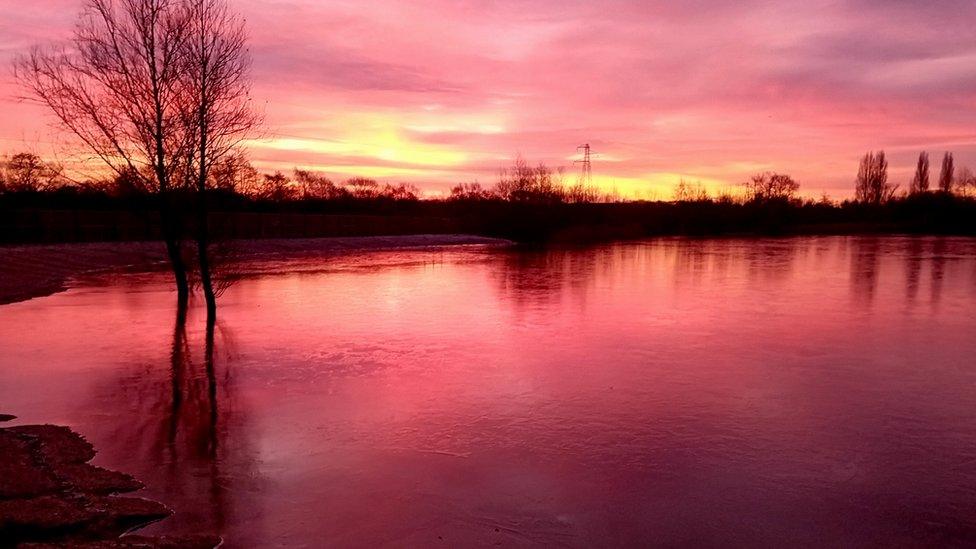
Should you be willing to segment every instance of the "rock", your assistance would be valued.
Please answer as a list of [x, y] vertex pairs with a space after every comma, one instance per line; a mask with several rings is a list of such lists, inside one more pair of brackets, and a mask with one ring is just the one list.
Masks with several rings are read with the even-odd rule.
[[55, 475], [71, 486], [76, 490], [86, 493], [102, 495], [106, 495], [136, 491], [143, 488], [143, 484], [127, 474], [102, 468], [85, 463], [79, 464], [58, 464], [53, 467]]
[[6, 429], [0, 429], [0, 500], [35, 496], [55, 493], [60, 489], [60, 483], [54, 473], [48, 469], [38, 466], [31, 443], [11, 433]]
[[117, 537], [135, 527], [166, 518], [171, 512], [161, 504], [140, 498], [92, 497], [81, 495], [60, 495], [0, 501], [0, 538], [7, 540], [48, 540], [71, 539], [88, 540]]
[[42, 496], [29, 499], [19, 499], [0, 501], [0, 538], [14, 542], [30, 540], [57, 540], [82, 531], [86, 523], [94, 517], [85, 507], [85, 503], [80, 497], [56, 496]]
[[158, 502], [142, 498], [110, 496], [93, 497], [91, 508], [98, 512], [97, 520], [93, 526], [96, 532], [115, 532], [116, 537], [137, 527], [161, 520], [171, 515], [172, 511], [162, 504]]
[[29, 425], [4, 428], [9, 432], [37, 442], [41, 460], [48, 464], [65, 463], [85, 463], [95, 457], [94, 447], [80, 435], [63, 426], [45, 425]]
[[116, 496], [111, 494], [139, 490], [143, 485], [127, 474], [108, 470], [87, 463], [95, 454], [94, 448], [84, 438], [65, 427], [49, 425], [33, 425], [0, 428], [0, 546], [34, 543], [38, 546], [109, 548], [139, 548], [214, 547], [221, 542], [219, 537], [206, 535], [167, 537], [120, 536], [131, 530], [168, 517], [172, 512], [161, 503], [141, 498]]

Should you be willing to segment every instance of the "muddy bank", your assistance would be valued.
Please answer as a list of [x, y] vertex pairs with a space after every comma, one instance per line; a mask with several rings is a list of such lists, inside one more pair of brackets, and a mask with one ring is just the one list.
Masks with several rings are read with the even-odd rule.
[[[117, 495], [142, 489], [142, 484], [127, 474], [101, 468], [87, 463], [95, 456], [95, 450], [84, 438], [65, 427], [50, 425], [25, 425], [0, 428], [0, 547], [97, 547], [101, 548], [132, 547], [161, 548], [165, 547], [212, 548], [220, 544], [220, 538], [215, 535], [201, 535], [169, 537], [122, 536], [127, 532], [168, 517], [172, 512], [160, 503], [142, 498]], [[0, 421], [13, 420], [13, 416], [0, 414]]]
[[[0, 305], [43, 296], [65, 290], [73, 277], [94, 272], [119, 269], [143, 270], [164, 267], [167, 258], [162, 242], [105, 242], [70, 244], [9, 246], [0, 246]], [[401, 236], [243, 240], [231, 241], [236, 256], [242, 259], [272, 254], [339, 254], [354, 251], [460, 245], [495, 245], [509, 243], [504, 240], [467, 235], [409, 235]]]

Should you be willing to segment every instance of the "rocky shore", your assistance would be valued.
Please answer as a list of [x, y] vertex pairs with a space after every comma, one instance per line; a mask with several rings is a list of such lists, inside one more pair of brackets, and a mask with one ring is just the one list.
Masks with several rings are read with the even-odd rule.
[[[142, 498], [117, 495], [140, 490], [143, 484], [126, 474], [101, 468], [88, 463], [95, 455], [95, 450], [82, 436], [65, 427], [52, 425], [23, 425], [0, 428], [0, 547], [65, 547], [101, 549], [120, 548], [167, 548], [210, 549], [222, 543], [219, 536], [205, 534], [185, 536], [142, 536], [126, 534], [143, 526], [166, 518], [173, 512], [160, 503]], [[14, 416], [0, 414], [0, 422], [13, 420]]]

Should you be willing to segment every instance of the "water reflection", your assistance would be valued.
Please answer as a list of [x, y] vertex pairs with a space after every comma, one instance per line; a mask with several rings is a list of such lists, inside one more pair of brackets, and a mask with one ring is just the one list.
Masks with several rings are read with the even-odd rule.
[[491, 272], [500, 296], [522, 313], [544, 310], [568, 299], [584, 308], [591, 294], [601, 285], [635, 284], [634, 277], [660, 277], [663, 268], [669, 268], [673, 291], [697, 293], [703, 285], [730, 284], [733, 290], [749, 289], [766, 292], [796, 284], [823, 285], [823, 265], [837, 266], [843, 258], [847, 258], [847, 284], [852, 302], [861, 310], [874, 310], [887, 265], [891, 276], [898, 270], [904, 273], [904, 303], [910, 307], [916, 303], [922, 287], [927, 285], [929, 306], [936, 307], [941, 302], [949, 266], [955, 258], [964, 257], [973, 244], [963, 239], [920, 237], [898, 239], [870, 236], [840, 238], [720, 241], [716, 240], [676, 239], [656, 241], [635, 246], [622, 245], [592, 249], [562, 249], [524, 250], [502, 254]]
[[[217, 404], [217, 385], [214, 361], [214, 339], [215, 323], [208, 319], [205, 332], [202, 364], [203, 368], [202, 374], [196, 370], [189, 347], [186, 331], [185, 315], [177, 313], [174, 331], [171, 356], [171, 372], [172, 392], [168, 420], [168, 435], [165, 446], [173, 454], [172, 461], [176, 461], [175, 453], [182, 447], [187, 447], [193, 459], [213, 459], [216, 455], [218, 443], [217, 436], [218, 409]], [[177, 444], [181, 438], [186, 444]]]
[[946, 256], [947, 250], [947, 243], [945, 238], [936, 238], [933, 242], [931, 264], [932, 262], [931, 303], [934, 306], [938, 306], [941, 302], [943, 286], [946, 275], [947, 260]]
[[[522, 312], [544, 309], [568, 299], [583, 306], [600, 287], [631, 286], [665, 278], [671, 282], [675, 292], [696, 292], [704, 285], [733, 282], [737, 289], [748, 287], [765, 290], [790, 283], [796, 276], [795, 270], [801, 248], [805, 250], [808, 243], [791, 240], [734, 240], [680, 239], [676, 238], [632, 245], [622, 245], [580, 249], [572, 248], [515, 251], [503, 254], [500, 260], [492, 265], [492, 275], [501, 298]], [[811, 249], [810, 262], [822, 261], [824, 255], [838, 252], [837, 247], [824, 244]]]
[[[174, 324], [169, 368], [170, 382], [168, 403], [161, 399], [153, 408], [160, 409], [161, 414], [148, 413], [145, 417], [158, 417], [162, 427], [156, 431], [161, 436], [154, 446], [164, 453], [150, 460], [165, 464], [156, 487], [162, 488], [165, 500], [185, 499], [187, 491], [196, 494], [194, 508], [183, 510], [167, 528], [185, 529], [189, 527], [221, 533], [226, 529], [228, 512], [233, 503], [225, 485], [230, 481], [222, 468], [230, 462], [234, 478], [251, 467], [248, 452], [224, 455], [246, 449], [246, 438], [224, 449], [223, 442], [229, 436], [240, 437], [242, 432], [232, 432], [221, 413], [229, 412], [230, 396], [226, 393], [232, 389], [228, 374], [234, 366], [225, 359], [219, 366], [226, 372], [218, 381], [217, 332], [222, 333], [221, 342], [230, 340], [228, 330], [222, 325], [206, 320], [202, 337], [191, 338], [188, 332], [186, 315], [178, 312]], [[147, 384], [146, 388], [133, 393], [150, 392], [155, 384]], [[144, 402], [153, 402], [153, 398], [147, 394]], [[226, 349], [220, 356], [230, 357]]]
[[907, 302], [910, 306], [915, 304], [919, 291], [923, 261], [922, 255], [924, 250], [923, 240], [919, 238], [913, 238], [909, 240], [905, 262], [906, 272], [906, 298]]
[[[764, 286], [775, 284], [782, 284], [790, 280], [794, 275], [793, 271], [797, 258], [799, 246], [798, 241], [793, 239], [763, 241], [759, 246], [750, 246], [744, 247], [749, 251], [744, 255], [748, 266], [748, 277], [749, 283]], [[808, 241], [805, 245], [809, 247], [811, 245]]]
[[570, 289], [584, 304], [587, 290], [598, 270], [608, 269], [610, 250], [591, 253], [580, 253], [571, 249], [526, 249], [503, 254], [498, 268], [493, 271], [498, 287], [518, 310], [542, 308], [550, 304], [562, 294], [563, 290]]
[[[146, 497], [154, 498], [176, 508], [178, 512], [164, 523], [150, 526], [148, 532], [225, 532], [229, 520], [241, 513], [255, 518], [261, 507], [241, 503], [238, 489], [251, 484], [258, 475], [254, 472], [253, 451], [245, 406], [235, 404], [232, 376], [234, 350], [232, 334], [223, 322], [213, 323], [177, 310], [172, 326], [165, 364], [153, 365], [151, 359], [136, 362], [145, 366], [133, 369], [131, 363], [118, 371], [118, 377], [97, 391], [106, 409], [129, 410], [126, 420], [115, 425], [108, 443], [103, 445], [99, 452], [123, 458], [120, 467], [132, 472], [147, 484]], [[193, 503], [181, 507], [180, 501]]]
[[855, 301], [865, 308], [869, 308], [873, 305], [880, 272], [879, 255], [881, 244], [881, 238], [873, 236], [855, 238], [851, 258], [851, 268], [850, 275], [852, 291]]
[[[976, 536], [976, 473], [963, 465], [976, 461], [976, 376], [970, 360], [976, 352], [976, 240], [912, 238], [839, 238], [694, 240], [667, 239], [575, 249], [403, 251], [322, 263], [299, 257], [260, 264], [224, 295], [221, 324], [206, 326], [201, 317], [173, 317], [167, 284], [127, 277], [5, 309], [0, 329], [0, 400], [24, 416], [73, 424], [100, 448], [100, 464], [131, 471], [148, 484], [147, 494], [179, 510], [175, 517], [152, 527], [157, 532], [221, 531], [230, 546], [281, 545], [315, 546], [640, 545], [964, 545]], [[58, 333], [34, 333], [56, 320]]]

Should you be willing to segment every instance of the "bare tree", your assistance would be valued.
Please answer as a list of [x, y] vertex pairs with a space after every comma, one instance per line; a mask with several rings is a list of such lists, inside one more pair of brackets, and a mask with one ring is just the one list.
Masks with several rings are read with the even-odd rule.
[[870, 151], [862, 158], [856, 182], [856, 201], [874, 204], [880, 204], [888, 201], [894, 194], [897, 186], [888, 185], [888, 162], [883, 150], [876, 153]]
[[675, 202], [705, 202], [709, 200], [709, 195], [707, 189], [700, 182], [690, 183], [681, 179], [674, 189], [673, 194]]
[[259, 120], [250, 105], [250, 57], [247, 50], [247, 39], [243, 18], [230, 11], [224, 0], [185, 0], [187, 17], [186, 36], [178, 61], [182, 76], [179, 99], [182, 121], [194, 145], [188, 152], [188, 163], [194, 176], [194, 186], [197, 192], [197, 222], [195, 227], [200, 278], [209, 319], [215, 318], [217, 293], [212, 277], [209, 253], [210, 238], [207, 193], [213, 167], [223, 158], [233, 153], [234, 149], [257, 127]]
[[951, 193], [952, 191], [954, 180], [954, 160], [952, 152], [946, 152], [943, 159], [939, 182], [939, 190], [945, 193]]
[[377, 198], [379, 194], [379, 185], [376, 180], [363, 177], [354, 177], [346, 181], [345, 185], [350, 188], [350, 192], [354, 198], [367, 200]]
[[301, 191], [302, 198], [306, 199], [327, 200], [332, 200], [348, 196], [348, 191], [336, 185], [333, 181], [323, 174], [306, 170], [294, 169], [294, 178]]
[[67, 47], [44, 49], [38, 48], [15, 62], [15, 74], [40, 102], [98, 158], [117, 174], [141, 178], [144, 187], [158, 192], [163, 235], [177, 288], [179, 308], [185, 308], [189, 292], [186, 267], [181, 248], [182, 230], [176, 193], [187, 174], [191, 141], [185, 132], [180, 103], [183, 93], [181, 78], [188, 13], [183, 5], [171, 0], [87, 0], [74, 35]]
[[245, 155], [239, 152], [233, 154], [226, 155], [213, 163], [211, 169], [211, 187], [215, 189], [221, 189], [235, 192], [252, 198], [260, 196], [262, 177], [250, 163]]
[[479, 182], [471, 183], [460, 183], [452, 187], [449, 200], [454, 201], [482, 201], [491, 200], [497, 198], [490, 190], [483, 188]]
[[521, 155], [517, 155], [511, 167], [502, 171], [495, 189], [496, 194], [503, 199], [511, 201], [522, 202], [528, 201], [535, 202], [562, 202], [564, 198], [562, 179], [563, 173], [562, 167], [554, 171], [542, 162], [536, 167], [531, 167]]
[[916, 171], [911, 183], [910, 190], [910, 194], [915, 194], [927, 192], [929, 188], [929, 158], [928, 153], [923, 151], [920, 154], [918, 159]]
[[145, 176], [135, 173], [131, 169], [120, 174], [116, 174], [114, 178], [103, 183], [102, 186], [106, 191], [117, 196], [125, 196], [146, 195], [151, 193], [144, 182], [148, 179], [152, 179], [152, 174]]
[[381, 197], [391, 200], [405, 202], [418, 201], [420, 191], [416, 186], [402, 183], [398, 184], [392, 184], [388, 183], [383, 186], [379, 193]]
[[566, 202], [579, 204], [588, 203], [594, 203], [599, 201], [603, 198], [598, 187], [588, 184], [584, 181], [580, 180], [570, 186], [563, 191], [564, 198]]
[[765, 202], [777, 200], [793, 200], [800, 186], [790, 175], [766, 172], [754, 176], [748, 181], [744, 185], [750, 193], [752, 201]]
[[296, 199], [298, 195], [296, 186], [287, 176], [280, 172], [276, 172], [273, 174], [264, 174], [261, 186], [260, 198], [277, 202], [281, 202]]
[[953, 192], [965, 196], [970, 195], [976, 188], [976, 175], [970, 168], [963, 166], [956, 172], [953, 187]]
[[27, 192], [48, 190], [56, 187], [64, 183], [62, 176], [63, 168], [58, 164], [43, 161], [38, 155], [27, 152], [15, 154], [6, 161], [0, 160], [0, 192]]

